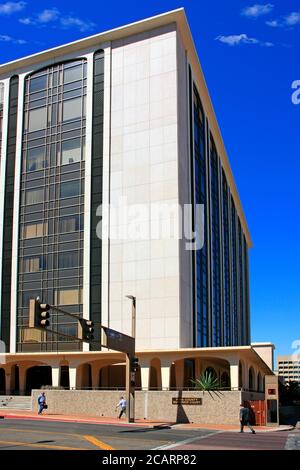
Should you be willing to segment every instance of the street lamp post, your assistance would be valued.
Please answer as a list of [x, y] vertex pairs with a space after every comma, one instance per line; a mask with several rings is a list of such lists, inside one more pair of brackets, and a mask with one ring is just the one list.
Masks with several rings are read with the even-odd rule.
[[[135, 356], [135, 347], [134, 350], [133, 356], [126, 354], [126, 389], [127, 411], [127, 419], [129, 423], [134, 422], [135, 418], [135, 378], [133, 374], [136, 374], [131, 371], [131, 364], [132, 360]], [[125, 295], [128, 299], [132, 300], [132, 318], [131, 320], [132, 324], [131, 333], [133, 338], [136, 339], [136, 297], [131, 295]]]

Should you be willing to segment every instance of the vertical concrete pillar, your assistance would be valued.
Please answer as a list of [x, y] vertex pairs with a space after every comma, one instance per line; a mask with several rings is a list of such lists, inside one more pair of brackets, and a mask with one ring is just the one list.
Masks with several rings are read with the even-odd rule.
[[201, 359], [199, 358], [195, 358], [195, 379], [199, 379], [201, 375], [202, 368]]
[[238, 390], [239, 386], [239, 361], [230, 361], [230, 377], [231, 389], [235, 389]]
[[244, 390], [249, 390], [249, 368], [248, 364], [244, 363], [243, 366], [243, 371], [242, 375], [243, 379], [243, 385], [242, 385]]
[[19, 391], [20, 395], [25, 395], [26, 391], [26, 375], [27, 367], [25, 366], [20, 365], [19, 368]]
[[99, 374], [100, 370], [98, 365], [92, 365], [92, 388], [98, 388], [99, 386]]
[[60, 385], [60, 367], [58, 366], [53, 366], [51, 367], [52, 379], [52, 386], [57, 387]]
[[176, 386], [177, 390], [179, 387], [179, 389], [183, 388], [184, 384], [184, 360], [179, 360], [175, 362], [175, 372]]
[[70, 364], [69, 369], [69, 379], [70, 389], [76, 389], [76, 375], [77, 377], [76, 370], [77, 372], [76, 366], [71, 366]]
[[10, 395], [11, 393], [11, 369], [6, 369], [5, 372], [5, 391], [6, 395]]
[[171, 362], [169, 361], [161, 361], [161, 386], [163, 390], [169, 390], [170, 386], [171, 365]]
[[140, 366], [141, 374], [141, 385], [142, 389], [147, 390], [149, 390], [150, 374], [150, 370], [149, 363], [142, 362]]

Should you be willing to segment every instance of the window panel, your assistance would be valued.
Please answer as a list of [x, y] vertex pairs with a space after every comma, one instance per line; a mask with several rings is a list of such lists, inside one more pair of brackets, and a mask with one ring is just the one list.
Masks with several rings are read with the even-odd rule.
[[78, 139], [67, 140], [69, 141], [62, 142], [62, 150], [61, 163], [62, 165], [74, 163], [79, 162], [81, 159], [81, 145], [80, 138], [76, 138]]
[[59, 253], [58, 258], [58, 262], [57, 264], [59, 269], [64, 268], [72, 268], [78, 266], [79, 262], [79, 258], [78, 253], [77, 251], [71, 251], [67, 252]]
[[64, 70], [64, 83], [66, 83], [82, 79], [82, 66], [80, 63], [80, 65], [73, 67], [65, 69]]
[[75, 216], [70, 216], [61, 218], [59, 222], [59, 232], [62, 233], [66, 233], [81, 230], [80, 217], [79, 215], [73, 215]]
[[47, 110], [46, 106], [41, 108], [35, 109], [29, 111], [29, 129], [28, 127], [29, 132], [33, 132], [46, 127], [47, 123]]
[[64, 122], [72, 120], [78, 119], [81, 117], [82, 113], [82, 98], [76, 98], [63, 102], [63, 120]]
[[55, 291], [55, 304], [58, 305], [73, 305], [82, 304], [82, 289], [62, 289], [64, 290], [59, 290]]
[[41, 256], [37, 256], [37, 257], [24, 258], [23, 261], [23, 272], [37, 272], [41, 270], [42, 268], [42, 261]]
[[48, 231], [48, 224], [46, 221], [45, 223], [29, 224], [25, 225], [23, 228], [23, 238], [28, 239], [37, 237], [41, 237], [47, 235]]
[[76, 181], [72, 181], [61, 183], [60, 190], [60, 196], [61, 198], [72, 197], [78, 196], [80, 193], [80, 180], [74, 180]]
[[47, 76], [46, 74], [39, 77], [33, 78], [30, 81], [30, 85], [29, 92], [31, 93], [39, 91], [45, 89], [47, 86]]
[[26, 195], [26, 203], [27, 205], [40, 203], [43, 202], [44, 198], [44, 190], [42, 187], [41, 189], [31, 190], [27, 190]]
[[45, 156], [45, 147], [36, 147], [38, 148], [33, 148], [28, 150], [27, 157], [27, 163], [26, 167], [27, 171], [32, 171], [39, 170], [43, 169], [47, 167], [47, 162]]

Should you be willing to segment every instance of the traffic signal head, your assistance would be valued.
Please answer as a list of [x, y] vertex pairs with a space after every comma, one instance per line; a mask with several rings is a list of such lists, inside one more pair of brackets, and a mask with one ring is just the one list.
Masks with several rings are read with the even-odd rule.
[[34, 328], [39, 328], [43, 329], [49, 326], [49, 319], [48, 321], [49, 315], [50, 317], [49, 311], [51, 307], [47, 304], [40, 303], [40, 301], [36, 299], [30, 299], [29, 304], [29, 327]]
[[139, 368], [139, 361], [137, 357], [133, 357], [131, 360], [131, 371], [133, 372], [137, 372]]
[[82, 340], [83, 341], [89, 342], [93, 340], [94, 338], [94, 334], [93, 336], [94, 330], [94, 325], [93, 321], [80, 318], [79, 320], [78, 318], [78, 338]]

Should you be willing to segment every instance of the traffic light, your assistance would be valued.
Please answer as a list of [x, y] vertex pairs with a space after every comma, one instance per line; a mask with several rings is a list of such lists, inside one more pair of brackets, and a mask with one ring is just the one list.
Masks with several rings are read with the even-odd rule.
[[49, 313], [50, 307], [51, 309], [50, 305], [41, 303], [38, 299], [30, 299], [29, 304], [29, 327], [32, 328], [38, 328], [45, 329], [48, 325], [49, 327], [49, 321], [48, 319], [50, 315]]
[[139, 361], [137, 357], [133, 357], [132, 359], [131, 357], [131, 371], [133, 372], [137, 372], [139, 368]]
[[79, 320], [78, 318], [78, 338], [84, 341], [91, 342], [94, 338], [94, 327], [93, 329], [94, 324], [93, 321], [80, 318]]

